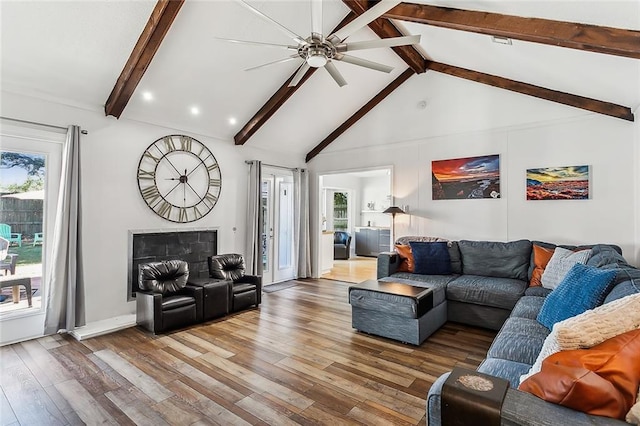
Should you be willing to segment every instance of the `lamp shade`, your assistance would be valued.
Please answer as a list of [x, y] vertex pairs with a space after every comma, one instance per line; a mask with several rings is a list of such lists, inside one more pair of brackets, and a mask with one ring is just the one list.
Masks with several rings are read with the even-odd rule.
[[405, 212], [400, 208], [396, 206], [392, 206], [383, 211], [383, 213], [391, 214], [395, 216], [395, 214], [405, 214]]

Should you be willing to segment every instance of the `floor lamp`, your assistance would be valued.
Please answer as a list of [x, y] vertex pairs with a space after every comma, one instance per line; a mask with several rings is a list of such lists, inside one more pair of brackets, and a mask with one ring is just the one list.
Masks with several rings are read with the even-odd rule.
[[392, 229], [391, 233], [392, 237], [392, 245], [395, 244], [395, 215], [398, 214], [405, 214], [405, 213], [400, 207], [394, 206], [392, 206], [383, 211], [383, 213], [390, 214], [392, 215]]

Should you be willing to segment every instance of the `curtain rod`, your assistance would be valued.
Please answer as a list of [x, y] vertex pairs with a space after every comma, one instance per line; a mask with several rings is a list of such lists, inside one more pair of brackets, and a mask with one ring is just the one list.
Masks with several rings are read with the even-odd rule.
[[[0, 119], [21, 123], [45, 127], [67, 131], [68, 129], [65, 127], [53, 125], [42, 123], [25, 120], [18, 119], [2, 116], [0, 116]], [[89, 131], [85, 130], [81, 130], [81, 134], [87, 135]]]
[[[260, 163], [264, 166], [281, 169], [295, 171], [301, 170], [302, 171], [306, 171], [306, 169], [293, 168], [289, 167], [282, 166], [264, 163]], [[245, 160], [245, 163], [248, 164], [253, 164], [254, 162], [254, 160]]]

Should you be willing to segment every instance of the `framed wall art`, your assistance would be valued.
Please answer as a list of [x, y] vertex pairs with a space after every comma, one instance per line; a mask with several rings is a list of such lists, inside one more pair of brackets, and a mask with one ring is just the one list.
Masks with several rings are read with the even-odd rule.
[[526, 194], [527, 200], [564, 200], [589, 199], [590, 193], [589, 188], [590, 179], [589, 166], [585, 165], [578, 166], [551, 167], [543, 168], [527, 169], [526, 174]]
[[500, 155], [488, 155], [486, 156], [472, 157], [442, 160], [432, 161], [432, 200], [461, 199], [500, 198]]

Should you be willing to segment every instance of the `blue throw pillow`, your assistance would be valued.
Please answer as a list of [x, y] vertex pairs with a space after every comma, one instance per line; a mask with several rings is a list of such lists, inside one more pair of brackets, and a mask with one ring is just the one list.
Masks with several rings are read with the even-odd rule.
[[557, 287], [547, 296], [537, 317], [538, 322], [550, 329], [558, 322], [577, 315], [601, 305], [614, 283], [617, 271], [609, 269], [600, 269], [577, 263], [569, 271]]
[[410, 242], [411, 249], [414, 259], [414, 273], [428, 275], [447, 275], [452, 274], [451, 261], [447, 242]]

